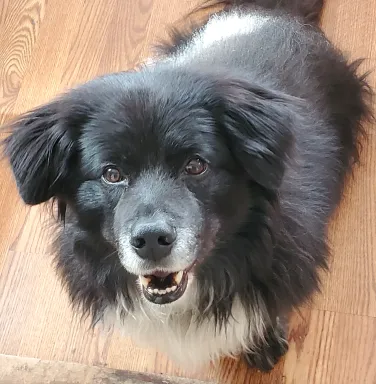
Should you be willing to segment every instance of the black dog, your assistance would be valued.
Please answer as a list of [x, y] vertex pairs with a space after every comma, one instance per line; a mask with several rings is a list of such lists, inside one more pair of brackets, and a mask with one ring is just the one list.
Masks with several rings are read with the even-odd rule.
[[316, 24], [322, 7], [321, 0], [251, 1], [219, 1], [227, 7], [190, 32], [174, 32], [172, 42], [161, 47], [158, 57], [137, 71], [112, 74], [96, 79], [25, 115], [12, 125], [12, 132], [5, 142], [5, 153], [9, 158], [21, 196], [27, 204], [40, 204], [52, 198], [57, 203], [61, 226], [57, 244], [57, 266], [68, 288], [72, 301], [93, 315], [93, 321], [115, 321], [134, 338], [161, 349], [189, 368], [224, 355], [244, 355], [249, 363], [263, 370], [271, 369], [287, 348], [283, 319], [319, 287], [318, 270], [325, 267], [328, 250], [326, 238], [329, 218], [339, 203], [346, 178], [358, 158], [358, 143], [362, 133], [362, 121], [370, 116], [368, 101], [371, 92], [364, 78], [356, 75], [358, 63], [350, 64], [327, 40]]

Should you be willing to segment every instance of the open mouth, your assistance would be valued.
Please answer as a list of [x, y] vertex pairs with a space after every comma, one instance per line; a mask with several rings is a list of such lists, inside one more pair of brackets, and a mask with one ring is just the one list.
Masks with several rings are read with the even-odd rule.
[[161, 305], [173, 302], [179, 299], [184, 293], [187, 287], [188, 281], [188, 270], [171, 273], [156, 272], [154, 275], [138, 276], [142, 286], [143, 293], [146, 299], [153, 303]]

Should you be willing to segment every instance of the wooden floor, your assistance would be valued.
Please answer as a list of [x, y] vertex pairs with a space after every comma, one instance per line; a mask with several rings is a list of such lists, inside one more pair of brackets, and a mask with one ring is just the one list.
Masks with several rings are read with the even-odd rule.
[[[331, 227], [330, 237], [333, 248], [330, 275], [325, 276], [323, 294], [318, 296], [311, 308], [304, 308], [293, 319], [289, 338], [290, 350], [286, 358], [268, 376], [249, 370], [239, 361], [228, 360], [199, 374], [193, 375], [182, 371], [154, 350], [142, 350], [113, 332], [88, 331], [88, 323], [81, 323], [71, 312], [68, 301], [52, 268], [46, 214], [39, 208], [26, 208], [20, 201], [6, 163], [1, 163], [0, 184], [0, 353], [51, 360], [60, 360], [154, 373], [165, 373], [228, 383], [367, 384], [376, 383], [376, 134], [372, 132], [363, 153], [363, 165], [348, 189], [346, 198]], [[132, 68], [149, 54], [149, 44], [158, 37], [164, 37], [164, 26], [178, 19], [196, 4], [199, 0], [0, 0], [0, 121], [4, 122], [30, 108], [47, 101], [53, 96], [67, 88], [103, 73]], [[376, 0], [326, 0], [323, 26], [329, 37], [353, 58], [364, 57], [368, 59], [362, 69], [376, 69]], [[376, 77], [374, 73], [370, 78], [376, 87]]]

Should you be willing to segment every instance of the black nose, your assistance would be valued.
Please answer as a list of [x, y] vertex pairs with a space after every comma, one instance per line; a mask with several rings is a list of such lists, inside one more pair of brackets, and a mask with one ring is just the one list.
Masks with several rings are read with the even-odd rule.
[[170, 254], [173, 244], [176, 239], [176, 232], [173, 227], [163, 221], [139, 221], [133, 226], [132, 230], [130, 243], [141, 258], [155, 261], [159, 261]]

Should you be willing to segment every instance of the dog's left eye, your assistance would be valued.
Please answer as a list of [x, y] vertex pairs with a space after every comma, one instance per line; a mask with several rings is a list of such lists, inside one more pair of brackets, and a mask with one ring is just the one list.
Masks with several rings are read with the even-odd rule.
[[106, 182], [111, 184], [118, 183], [124, 180], [124, 178], [121, 173], [119, 169], [114, 166], [109, 166], [105, 168], [102, 175], [102, 179]]
[[202, 174], [207, 170], [208, 166], [206, 162], [200, 158], [198, 157], [197, 157], [192, 159], [187, 163], [185, 167], [185, 171], [188, 175], [197, 176]]

